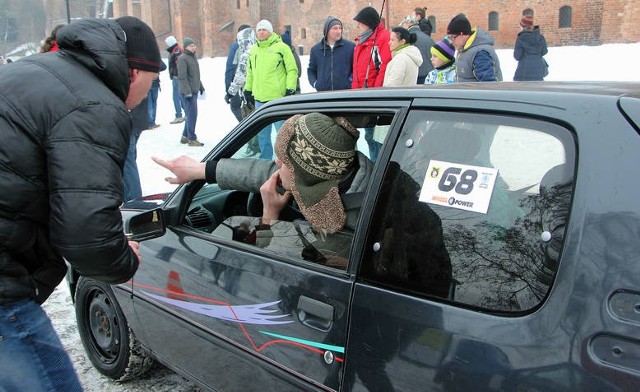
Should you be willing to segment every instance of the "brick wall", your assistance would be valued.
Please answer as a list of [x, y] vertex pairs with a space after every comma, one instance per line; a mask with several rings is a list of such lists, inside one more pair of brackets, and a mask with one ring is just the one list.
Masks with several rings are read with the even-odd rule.
[[[305, 55], [322, 37], [322, 30], [325, 19], [329, 14], [343, 20], [344, 36], [353, 40], [356, 35], [355, 22], [351, 19], [362, 8], [369, 5], [370, 1], [354, 0], [141, 0], [139, 12], [158, 34], [160, 46], [164, 48], [163, 39], [171, 33], [180, 40], [187, 35], [194, 38], [199, 46], [198, 54], [208, 56], [225, 56], [240, 24], [247, 23], [254, 27], [261, 18], [272, 22], [275, 33], [285, 32], [285, 26], [291, 26], [293, 45], [302, 45]], [[464, 12], [473, 25], [488, 30], [488, 14], [493, 11], [498, 13], [498, 30], [488, 31], [495, 39], [497, 48], [511, 48], [520, 29], [519, 24], [523, 9], [533, 9], [536, 24], [540, 26], [549, 46], [576, 45], [596, 45], [607, 43], [640, 42], [640, 0], [566, 0], [561, 3], [553, 0], [459, 0], [455, 2], [434, 2], [425, 0], [423, 5], [428, 5], [427, 15], [435, 17], [434, 39], [439, 40], [446, 34], [446, 27], [450, 19], [460, 12]], [[387, 26], [395, 26], [420, 3], [413, 0], [386, 0], [383, 13]], [[567, 28], [558, 28], [560, 7], [566, 5], [572, 7], [572, 26]], [[120, 12], [132, 10], [133, 0], [114, 0], [114, 16], [120, 16]], [[380, 0], [370, 3], [378, 10], [382, 5]], [[129, 4], [123, 8], [122, 3]]]

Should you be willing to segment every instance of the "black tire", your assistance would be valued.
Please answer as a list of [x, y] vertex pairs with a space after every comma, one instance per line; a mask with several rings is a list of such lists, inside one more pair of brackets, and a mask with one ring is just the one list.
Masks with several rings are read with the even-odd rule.
[[93, 365], [101, 374], [118, 381], [124, 381], [140, 376], [150, 368], [154, 362], [153, 358], [143, 349], [131, 330], [110, 286], [110, 285], [91, 279], [81, 277], [77, 284], [75, 296], [75, 307], [78, 330], [86, 353]]

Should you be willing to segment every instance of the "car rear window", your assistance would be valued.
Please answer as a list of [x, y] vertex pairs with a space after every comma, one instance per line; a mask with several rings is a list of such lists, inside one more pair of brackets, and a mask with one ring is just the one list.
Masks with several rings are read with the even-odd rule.
[[504, 312], [517, 312], [533, 309], [542, 302], [551, 287], [558, 268], [573, 187], [575, 145], [571, 132], [554, 124], [513, 117], [413, 111], [408, 117], [386, 170], [372, 222], [369, 253], [362, 265], [360, 275], [365, 280], [401, 291], [432, 297], [437, 297], [475, 308]]

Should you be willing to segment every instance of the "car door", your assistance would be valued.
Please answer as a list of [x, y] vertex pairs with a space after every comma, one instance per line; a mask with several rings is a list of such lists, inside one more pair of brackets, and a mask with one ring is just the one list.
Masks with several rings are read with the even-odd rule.
[[[170, 199], [166, 206], [165, 215], [177, 224], [169, 226], [164, 237], [141, 243], [142, 262], [133, 283], [134, 303], [138, 325], [145, 333], [139, 338], [164, 362], [198, 382], [216, 390], [269, 391], [320, 389], [339, 389], [343, 366], [349, 305], [353, 284], [353, 265], [348, 262], [340, 269], [306, 261], [301, 257], [262, 249], [234, 240], [238, 222], [254, 219], [262, 210], [256, 211], [256, 194], [238, 189], [222, 189], [216, 184], [204, 184], [200, 182], [181, 187]], [[212, 155], [239, 158], [257, 157], [253, 136], [260, 130], [273, 125], [272, 139], [281, 120], [287, 116], [281, 111], [273, 115], [261, 109], [262, 116], [225, 139]], [[386, 131], [397, 110], [387, 110], [384, 115], [374, 118]], [[352, 116], [350, 120], [361, 121], [372, 118], [368, 109], [364, 114]], [[332, 115], [345, 114], [344, 106], [335, 108], [323, 111]], [[358, 145], [367, 147], [362, 139]], [[356, 230], [354, 244], [359, 236]]]
[[574, 136], [569, 130], [553, 123], [515, 114], [505, 115], [477, 112], [482, 103], [471, 103], [475, 110], [467, 112], [459, 108], [439, 111], [413, 109], [398, 136], [381, 184], [358, 278], [354, 288], [344, 390], [413, 390], [499, 391], [527, 383], [511, 384], [513, 374], [530, 368], [535, 357], [539, 378], [552, 390], [564, 390], [563, 374], [571, 383], [569, 389], [575, 390], [588, 375], [576, 368], [559, 365], [558, 353], [571, 351], [553, 323], [546, 325], [540, 321], [544, 314], [555, 314], [557, 304], [548, 305], [545, 312], [538, 311], [553, 285], [558, 268], [573, 189], [573, 179], [576, 154]]

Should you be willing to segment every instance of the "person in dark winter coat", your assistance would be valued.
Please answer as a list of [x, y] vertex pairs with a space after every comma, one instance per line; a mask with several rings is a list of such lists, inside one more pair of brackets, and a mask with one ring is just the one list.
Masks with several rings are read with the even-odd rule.
[[167, 47], [167, 52], [169, 52], [169, 60], [168, 62], [169, 74], [172, 81], [172, 96], [175, 112], [175, 118], [169, 124], [177, 124], [185, 121], [182, 112], [184, 105], [180, 92], [178, 77], [177, 60], [184, 50], [179, 45], [175, 37], [173, 36], [168, 36], [165, 40]]
[[326, 20], [323, 29], [323, 39], [311, 48], [307, 72], [309, 82], [313, 88], [319, 91], [350, 89], [352, 81], [353, 53], [354, 53], [355, 43], [343, 38], [342, 34], [343, 30], [342, 22], [338, 19], [330, 16]]
[[143, 100], [160, 69], [161, 57], [153, 31], [136, 17], [123, 17], [115, 20], [101, 19], [85, 19], [73, 22], [60, 30], [56, 38], [60, 51], [33, 55], [23, 58], [20, 65], [0, 69], [0, 130], [3, 142], [0, 146], [0, 183], [5, 191], [0, 198], [0, 332], [2, 336], [0, 354], [0, 390], [15, 391], [82, 391], [70, 360], [44, 311], [38, 305], [45, 301], [66, 274], [65, 259], [80, 275], [111, 284], [123, 283], [131, 279], [138, 267], [140, 256], [137, 243], [128, 241], [124, 232], [119, 208], [123, 200], [122, 172], [131, 133], [131, 118], [129, 112]]
[[184, 102], [186, 119], [180, 142], [196, 148], [205, 145], [197, 140], [196, 132], [196, 125], [198, 113], [197, 98], [198, 93], [201, 91], [200, 72], [198, 61], [195, 55], [197, 47], [193, 39], [186, 37], [183, 41], [183, 47], [185, 51], [178, 59], [177, 63], [178, 67], [178, 77], [180, 88], [180, 93]]
[[420, 30], [427, 35], [431, 36], [433, 29], [432, 25], [428, 18], [426, 18], [426, 13], [427, 7], [418, 7], [414, 9], [413, 16], [417, 22]]
[[517, 37], [514, 50], [514, 58], [519, 62], [513, 79], [515, 81], [542, 81], [547, 72], [547, 65], [543, 57], [548, 51], [546, 40], [540, 31], [539, 26], [534, 26], [534, 21], [532, 15], [524, 15], [521, 20], [520, 24], [522, 30]]
[[281, 36], [282, 42], [289, 46], [291, 50], [295, 60], [298, 71], [298, 77], [297, 81], [296, 90], [295, 89], [296, 94], [300, 94], [301, 91], [300, 86], [300, 80], [302, 69], [300, 58], [295, 48], [292, 43], [290, 31], [286, 30]]
[[494, 39], [486, 32], [478, 27], [473, 30], [469, 21], [464, 14], [457, 14], [450, 22], [447, 28], [447, 32], [450, 43], [458, 50], [457, 67], [457, 78], [458, 82], [478, 82], [501, 81], [503, 80], [498, 56], [494, 48]]
[[411, 33], [416, 35], [416, 41], [414, 44], [420, 51], [423, 61], [418, 70], [417, 84], [423, 84], [427, 76], [434, 68], [430, 61], [431, 53], [431, 49], [435, 43], [432, 38], [421, 30], [418, 24], [418, 20], [412, 15], [406, 17], [401, 25]]

